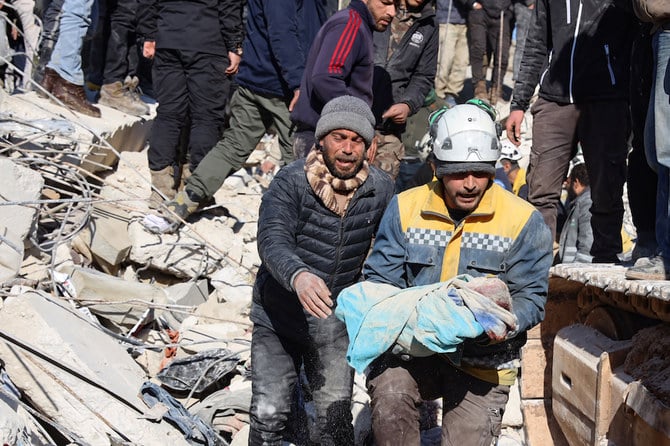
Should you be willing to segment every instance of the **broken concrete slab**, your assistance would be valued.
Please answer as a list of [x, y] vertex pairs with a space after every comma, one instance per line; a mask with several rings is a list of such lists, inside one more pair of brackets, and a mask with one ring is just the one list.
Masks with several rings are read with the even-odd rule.
[[106, 204], [98, 203], [93, 206], [93, 212], [91, 216], [91, 223], [89, 227], [91, 234], [91, 251], [95, 258], [114, 266], [119, 266], [127, 258], [131, 248], [131, 242], [127, 232], [127, 226], [131, 216], [128, 213], [117, 207]]
[[[251, 296], [246, 300], [237, 300], [228, 302], [218, 296], [220, 292], [218, 290], [211, 294], [206, 303], [200, 305], [196, 310], [194, 314], [202, 324], [208, 324], [222, 322], [230, 322], [249, 327], [251, 326], [249, 319], [251, 304]], [[184, 325], [187, 325], [185, 320]]]
[[226, 265], [211, 275], [210, 278], [212, 286], [217, 290], [217, 297], [220, 302], [238, 302], [250, 304], [253, 291], [253, 280], [248, 273], [240, 271], [240, 268], [236, 268]]
[[107, 320], [121, 331], [126, 332], [144, 318], [145, 311], [149, 308], [151, 303], [164, 304], [167, 299], [164, 289], [155, 285], [129, 281], [119, 278], [91, 269], [76, 267], [63, 267], [59, 272], [69, 274], [69, 281], [74, 289], [72, 298], [88, 308], [96, 315]]
[[184, 307], [180, 308], [166, 309], [159, 312], [158, 316], [163, 318], [172, 329], [178, 330], [183, 322], [195, 309], [199, 305], [207, 301], [209, 294], [207, 280], [200, 280], [195, 282], [191, 281], [170, 286], [165, 289], [166, 299], [165, 303], [169, 305]]
[[209, 276], [226, 264], [239, 265], [244, 269], [243, 259], [252, 258], [253, 254], [249, 249], [220, 218], [208, 218], [204, 215], [200, 219], [192, 223], [190, 227], [183, 228], [176, 234], [155, 234], [148, 232], [139, 221], [132, 221], [129, 226], [129, 235], [133, 243], [129, 260], [184, 278], [200, 277]]
[[[37, 213], [37, 208], [33, 205], [9, 205], [1, 204], [0, 209], [0, 284], [14, 278], [18, 274], [24, 255], [24, 241], [30, 231]], [[6, 158], [0, 158], [0, 202], [5, 203], [32, 201], [39, 199], [44, 182], [40, 174], [26, 167], [20, 165]]]
[[16, 444], [23, 445], [23, 444], [27, 445], [29, 437], [26, 426], [19, 418], [15, 410], [15, 407], [11, 407], [7, 402], [5, 402], [2, 394], [0, 394], [0, 441], [3, 444], [12, 445]]
[[119, 208], [108, 204], [98, 203], [93, 206], [93, 210], [89, 223], [85, 229], [79, 232], [73, 245], [84, 255], [91, 258], [106, 273], [115, 275], [119, 272], [119, 267], [128, 257], [132, 244], [128, 234], [127, 227], [131, 215]]
[[[167, 303], [175, 305], [189, 306], [194, 307], [206, 301], [209, 295], [207, 280], [199, 280], [194, 282], [190, 281], [170, 286], [165, 290], [167, 294]], [[181, 316], [181, 320], [185, 319]]]
[[[48, 299], [44, 293], [30, 292], [20, 296], [8, 298], [0, 315], [0, 324], [5, 342], [0, 343], [0, 354], [13, 381], [39, 411], [95, 446], [110, 445], [109, 436], [144, 445], [188, 445], [181, 433], [166, 423], [153, 423], [140, 417], [147, 407], [137, 395], [147, 376], [120, 344], [109, 336], [77, 316], [76, 312]], [[29, 352], [14, 341], [7, 340], [9, 335], [34, 351]]]
[[150, 170], [148, 166], [148, 160], [146, 151], [140, 152], [124, 152], [120, 154], [120, 158], [115, 171], [106, 177], [100, 193], [102, 199], [112, 202], [116, 202], [117, 206], [126, 208], [130, 211], [136, 211], [141, 214], [146, 213], [149, 209], [148, 204], [148, 200], [151, 194]]
[[28, 281], [41, 282], [49, 280], [49, 276], [48, 272], [50, 265], [42, 259], [30, 254], [24, 252], [24, 258], [20, 268], [20, 276]]
[[14, 117], [26, 121], [47, 120], [55, 117], [67, 120], [74, 128], [74, 132], [64, 136], [54, 132], [42, 132], [43, 136], [34, 140], [33, 143], [43, 143], [47, 142], [51, 145], [76, 146], [75, 150], [82, 155], [81, 166], [90, 172], [95, 173], [105, 170], [104, 166], [113, 166], [117, 159], [116, 153], [126, 151], [139, 151], [143, 149], [149, 136], [155, 112], [155, 105], [150, 106], [151, 114], [144, 117], [131, 116], [109, 107], [100, 107], [102, 115], [101, 119], [75, 113], [50, 101], [40, 97], [34, 92], [15, 95], [8, 95], [3, 89], [0, 93], [0, 102], [2, 110], [11, 110]]
[[230, 322], [223, 322], [221, 323], [204, 323], [196, 325], [191, 325], [180, 333], [180, 349], [187, 355], [195, 354], [207, 350], [219, 348], [226, 348], [234, 352], [239, 353], [242, 358], [246, 359], [250, 353], [241, 353], [249, 348], [247, 342], [248, 338], [247, 334], [248, 326], [237, 324]]
[[53, 440], [44, 430], [42, 426], [38, 424], [34, 417], [20, 404], [17, 398], [9, 397], [10, 393], [5, 393], [0, 391], [0, 444], [5, 445], [30, 446], [48, 446], [56, 444]]

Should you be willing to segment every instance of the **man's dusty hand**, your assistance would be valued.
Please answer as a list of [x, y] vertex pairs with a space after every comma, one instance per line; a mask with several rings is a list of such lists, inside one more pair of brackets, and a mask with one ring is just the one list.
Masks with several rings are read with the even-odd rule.
[[521, 143], [521, 125], [524, 118], [524, 112], [521, 110], [513, 110], [510, 114], [506, 121], [506, 133], [507, 137], [515, 146], [519, 146]]
[[310, 272], [303, 271], [296, 276], [293, 283], [293, 287], [297, 295], [300, 302], [306, 311], [318, 318], [326, 319], [332, 312], [333, 301], [331, 299], [331, 293], [326, 284], [321, 278]]

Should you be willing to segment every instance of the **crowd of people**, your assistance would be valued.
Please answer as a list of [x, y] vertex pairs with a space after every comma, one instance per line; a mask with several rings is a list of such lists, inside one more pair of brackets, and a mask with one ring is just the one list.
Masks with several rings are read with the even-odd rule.
[[[488, 444], [499, 434], [502, 413], [519, 366], [519, 352], [529, 328], [542, 321], [552, 261], [621, 264], [624, 183], [628, 182], [628, 199], [638, 236], [627, 278], [670, 281], [670, 108], [668, 97], [670, 46], [670, 7], [646, 0], [351, 0], [347, 2], [327, 0], [55, 0], [39, 6], [40, 20], [32, 0], [7, 0], [0, 11], [6, 33], [0, 36], [0, 63], [12, 60], [11, 51], [25, 55], [15, 87], [47, 94], [77, 112], [99, 118], [100, 110], [85, 93], [98, 91], [98, 103], [138, 116], [148, 113], [137, 86], [159, 102], [147, 153], [155, 193], [151, 201], [169, 223], [162, 230], [173, 231], [209, 200], [228, 176], [240, 168], [266, 132], [278, 135], [282, 166], [261, 201], [257, 240], [262, 263], [256, 281], [251, 314], [254, 325], [252, 341], [253, 385], [250, 444], [277, 444], [292, 439], [297, 378], [304, 369], [316, 408], [316, 428], [308, 434], [313, 444], [353, 444], [350, 406], [353, 372], [347, 363], [356, 334], [370, 327], [354, 307], [339, 308], [337, 300], [363, 279], [367, 297], [411, 307], [416, 325], [437, 321], [410, 293], [424, 286], [440, 296], [441, 309], [461, 332], [432, 340], [428, 355], [385, 344], [367, 368], [375, 444], [419, 444], [418, 404], [425, 399], [443, 398], [442, 444]], [[497, 276], [507, 294], [492, 316], [486, 306], [461, 296], [469, 280]], [[493, 105], [505, 98], [503, 87], [512, 37], [516, 35], [510, 115], [501, 121]], [[520, 150], [526, 113], [532, 114], [532, 144], [527, 166]], [[561, 219], [561, 194], [567, 185], [570, 204]], [[463, 93], [469, 65], [473, 94]], [[470, 310], [456, 322], [454, 305]], [[503, 330], [486, 328], [493, 318]], [[579, 149], [584, 161], [570, 164]], [[486, 297], [487, 285], [474, 294]]]

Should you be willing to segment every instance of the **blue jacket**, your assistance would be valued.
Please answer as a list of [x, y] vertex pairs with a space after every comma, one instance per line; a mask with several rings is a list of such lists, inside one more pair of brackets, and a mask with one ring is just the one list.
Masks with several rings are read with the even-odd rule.
[[295, 0], [248, 0], [247, 9], [246, 38], [243, 45], [243, 56], [236, 79], [239, 84], [254, 92], [275, 97], [290, 99], [294, 91], [299, 87], [309, 46], [320, 26], [325, 20], [325, 13], [317, 3], [311, 1]]
[[495, 184], [486, 191], [478, 207], [456, 226], [444, 204], [442, 184], [438, 180], [429, 184], [405, 191], [392, 199], [380, 224], [373, 249], [363, 269], [365, 280], [390, 284], [402, 288], [432, 284], [450, 279], [460, 274], [468, 274], [474, 277], [496, 276], [507, 284], [512, 298], [512, 311], [518, 319], [518, 333], [497, 345], [470, 339], [464, 343], [463, 362], [484, 368], [493, 368], [518, 358], [518, 350], [525, 343], [527, 330], [542, 321], [548, 288], [548, 273], [552, 260], [552, 247], [551, 234], [542, 217], [533, 206]]
[[336, 13], [322, 26], [313, 43], [308, 56], [300, 88], [300, 97], [290, 118], [302, 129], [315, 129], [323, 106], [333, 98], [345, 95], [353, 95], [365, 101], [368, 105], [372, 106], [372, 86], [374, 63], [373, 33], [374, 21], [366, 5], [360, 0], [352, 0], [348, 8]]

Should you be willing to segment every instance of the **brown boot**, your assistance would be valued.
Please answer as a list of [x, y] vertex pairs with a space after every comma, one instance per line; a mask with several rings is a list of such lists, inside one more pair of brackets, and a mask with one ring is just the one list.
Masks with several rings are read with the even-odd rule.
[[[40, 84], [47, 92], [51, 93], [53, 86], [55, 80], [58, 75], [55, 71], [49, 68], [45, 68], [41, 83]], [[47, 94], [40, 89], [37, 89], [37, 94], [40, 96], [45, 98], [48, 97]]]
[[[172, 166], [169, 166], [161, 170], [156, 171], [152, 170], [151, 173], [151, 180], [153, 187], [162, 193], [169, 200], [174, 199], [176, 194], [174, 175], [174, 171]], [[152, 189], [152, 193], [150, 199], [150, 203], [157, 206], [164, 202], [165, 200], [156, 190]]]
[[149, 113], [149, 107], [139, 99], [139, 95], [134, 95], [120, 80], [112, 83], [103, 85], [100, 91], [100, 96], [99, 103], [129, 114], [136, 116], [141, 116]]
[[482, 80], [483, 81], [477, 81], [477, 82], [474, 89], [474, 97], [478, 99], [482, 99], [487, 100], [488, 98], [488, 94], [486, 85], [486, 81]]
[[64, 79], [56, 72], [47, 67], [45, 70], [45, 84], [50, 75], [54, 77], [48, 91], [51, 93], [65, 105], [72, 110], [90, 116], [98, 118], [101, 116], [100, 110], [96, 107], [89, 103], [86, 97], [83, 86], [78, 85], [71, 83]]

